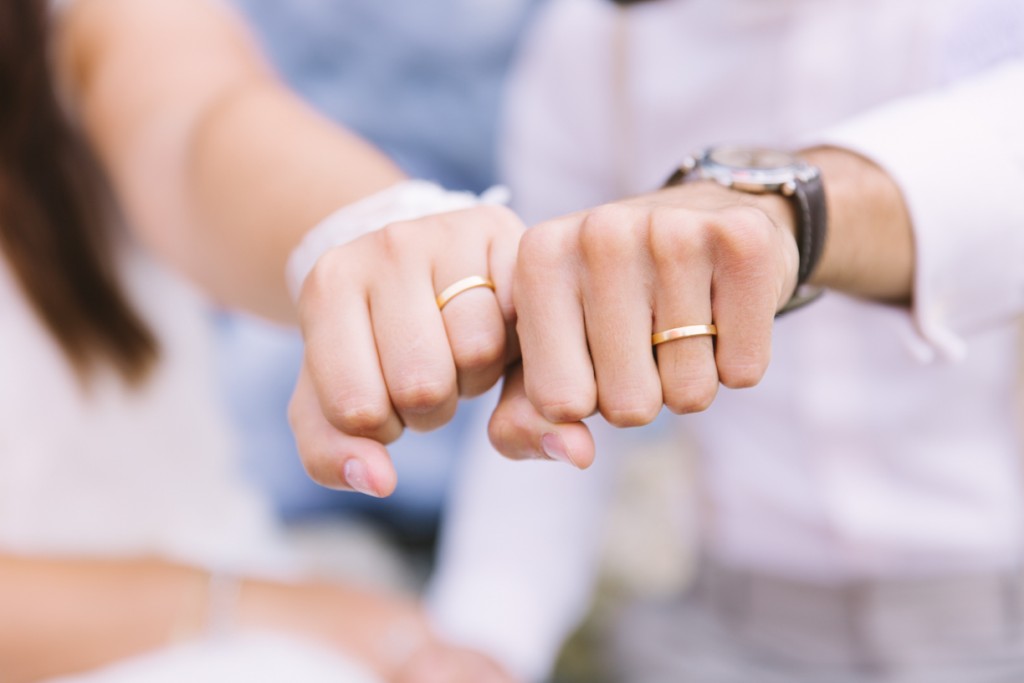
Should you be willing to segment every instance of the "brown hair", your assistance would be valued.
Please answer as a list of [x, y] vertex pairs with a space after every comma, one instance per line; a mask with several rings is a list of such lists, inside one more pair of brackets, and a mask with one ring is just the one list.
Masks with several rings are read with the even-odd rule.
[[28, 299], [79, 375], [85, 378], [103, 362], [114, 365], [128, 381], [141, 381], [157, 356], [157, 340], [129, 304], [117, 283], [109, 234], [113, 213], [103, 179], [85, 146], [69, 124], [58, 101], [49, 65], [49, 3], [45, 0], [0, 0], [0, 255], [5, 256]]

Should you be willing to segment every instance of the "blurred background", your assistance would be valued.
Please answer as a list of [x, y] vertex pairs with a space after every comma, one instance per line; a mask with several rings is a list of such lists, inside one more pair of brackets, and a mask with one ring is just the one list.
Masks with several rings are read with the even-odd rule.
[[[584, 473], [553, 463], [510, 463], [499, 458], [484, 437], [495, 393], [464, 403], [452, 424], [429, 434], [406, 433], [390, 450], [399, 472], [396, 494], [384, 500], [319, 487], [303, 471], [286, 413], [303, 352], [298, 332], [202, 303], [200, 324], [158, 330], [179, 343], [213, 330], [215, 359], [194, 374], [216, 374], [215, 400], [226, 408], [245, 479], [259, 491], [312, 575], [422, 598], [442, 635], [521, 666], [525, 676], [557, 683], [663, 683], [663, 674], [640, 675], [646, 666], [687, 659], [671, 649], [681, 641], [703, 645], [681, 626], [704, 575], [728, 574], [728, 549], [769, 575], [795, 558], [833, 562], [824, 579], [807, 580], [798, 559], [791, 577], [799, 589], [766, 611], [768, 640], [776, 636], [774, 617], [801, 616], [818, 588], [861, 617], [858, 588], [891, 580], [914, 595], [920, 578], [992, 578], [991, 568], [956, 564], [989, 528], [1012, 529], [1022, 516], [1015, 506], [1018, 443], [1007, 437], [985, 453], [996, 466], [970, 479], [985, 440], [970, 418], [934, 420], [953, 400], [993, 402], [1000, 429], [1024, 426], [1024, 413], [1014, 419], [1009, 374], [1024, 387], [1024, 348], [1013, 373], [971, 369], [953, 377], [954, 392], [907, 401], [900, 392], [841, 391], [842, 380], [909, 390], [927, 374], [903, 352], [900, 314], [837, 295], [821, 302], [815, 317], [787, 319], [776, 327], [778, 368], [756, 392], [723, 392], [706, 416], [662, 417], [644, 430], [615, 431], [594, 422], [599, 461]], [[513, 205], [529, 222], [654, 188], [683, 153], [706, 142], [747, 133], [796, 145], [805, 134], [877, 104], [941, 82], [932, 39], [945, 33], [912, 2], [709, 1], [642, 3], [628, 10], [605, 0], [232, 0], [281, 78], [313, 108], [372, 142], [411, 176], [477, 194], [502, 181], [513, 185]], [[24, 510], [42, 509], [61, 551], [80, 547], [75, 507], [91, 505], [87, 484], [114, 486], [144, 511], [158, 495], [175, 514], [196, 515], [178, 500], [179, 490], [220, 495], [201, 478], [226, 479], [225, 469], [173, 438], [189, 432], [157, 401], [146, 423], [127, 410], [118, 417], [139, 427], [120, 456], [148, 453], [152, 442], [188, 453], [174, 479], [142, 463], [119, 480], [82, 459], [65, 466], [0, 461], [0, 538], [11, 555], [46, 547], [17, 524]], [[986, 17], [1022, 17], [985, 24], [1007, 40], [975, 40], [959, 56], [965, 74], [1024, 52], [1024, 15], [1019, 4], [985, 0]], [[39, 344], [30, 336], [0, 335], [0, 389], [11, 406], [22, 407], [17, 380], [33, 386], [36, 379], [19, 361]], [[1015, 615], [1021, 566], [999, 567], [996, 612]], [[713, 634], [730, 657], [757, 668], [762, 649], [743, 650], [745, 634], [722, 629]], [[880, 676], [861, 662], [826, 683], [923, 683], [917, 679]], [[781, 635], [784, 667], [819, 655], [815, 648]], [[940, 451], [939, 426], [962, 430], [964, 452]], [[863, 340], [849, 331], [864, 308], [881, 320]], [[931, 633], [926, 600], [896, 599], [917, 620]], [[102, 432], [92, 455], [116, 473], [122, 465], [110, 460]], [[199, 543], [217, 551], [236, 545], [228, 532]], [[80, 401], [83, 433], [100, 421], [73, 388]], [[73, 435], [53, 446], [54, 453], [79, 455]], [[49, 416], [51, 395], [35, 396], [37, 415]], [[240, 505], [262, 521], [260, 504], [242, 494]], [[18, 484], [20, 475], [53, 497], [45, 500]], [[890, 433], [919, 448], [889, 449]], [[845, 614], [825, 620], [846, 636]], [[185, 524], [168, 532], [188, 547]], [[124, 510], [101, 510], [132, 527]], [[970, 12], [980, 6], [953, 0], [948, 5]], [[663, 15], [677, 21], [666, 39]], [[142, 532], [139, 548], [158, 547]], [[0, 456], [10, 437], [0, 428]], [[0, 315], [16, 310], [3, 299]], [[192, 413], [215, 414], [198, 403]]]
[[[232, 0], [249, 21], [281, 76], [318, 110], [371, 140], [413, 176], [437, 181], [448, 188], [480, 192], [498, 182], [498, 136], [505, 79], [520, 38], [541, 4], [541, 0], [468, 1], [464, 0], [322, 1]], [[215, 315], [222, 387], [241, 440], [246, 474], [272, 498], [291, 535], [325, 570], [406, 590], [422, 591], [429, 579], [445, 503], [474, 430], [482, 429], [494, 397], [463, 404], [453, 423], [430, 434], [405, 434], [392, 449], [401, 483], [392, 497], [382, 500], [324, 489], [311, 481], [302, 468], [285, 416], [303, 350], [297, 333], [248, 316], [224, 312]], [[560, 659], [555, 680], [566, 683], [603, 681], [608, 669], [600, 656], [618, 609], [637, 596], [652, 598], [676, 595], [686, 587], [692, 562], [693, 498], [690, 494], [692, 456], [680, 457], [679, 438], [665, 422], [602, 448], [602, 455], [628, 462], [609, 519], [599, 589], [592, 613]]]

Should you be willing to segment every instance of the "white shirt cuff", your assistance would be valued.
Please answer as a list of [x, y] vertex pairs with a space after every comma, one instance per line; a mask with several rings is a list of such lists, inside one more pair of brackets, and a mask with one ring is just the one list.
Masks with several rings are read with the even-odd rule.
[[1013, 62], [953, 87], [900, 101], [816, 135], [815, 143], [849, 149], [871, 160], [887, 171], [901, 188], [913, 222], [916, 256], [914, 301], [908, 336], [911, 351], [923, 362], [963, 359], [967, 352], [967, 338], [972, 331], [1009, 322], [1024, 308], [1024, 127], [1024, 63]]

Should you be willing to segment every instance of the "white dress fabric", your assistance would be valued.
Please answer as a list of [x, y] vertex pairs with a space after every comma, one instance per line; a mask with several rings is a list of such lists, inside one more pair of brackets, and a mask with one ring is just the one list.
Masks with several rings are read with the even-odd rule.
[[[220, 403], [204, 300], [178, 278], [133, 250], [122, 259], [124, 287], [159, 340], [161, 357], [154, 373], [140, 389], [128, 388], [112, 370], [101, 373], [92, 385], [83, 386], [23, 295], [6, 260], [0, 255], [0, 500], [0, 552], [34, 557], [117, 558], [158, 557], [223, 572], [286, 578], [298, 571], [263, 498], [244, 481]], [[242, 680], [265, 681], [295, 680], [360, 682], [372, 679], [339, 654], [272, 636], [241, 635], [214, 642], [202, 642], [156, 652], [81, 677], [90, 683], [175, 680], [204, 681]], [[286, 673], [281, 662], [291, 662]]]
[[[730, 566], [832, 585], [861, 580], [983, 574], [1019, 569], [1024, 548], [1018, 398], [1020, 316], [1024, 306], [1024, 4], [1014, 0], [848, 0], [659, 0], [623, 8], [601, 0], [555, 0], [540, 17], [526, 47], [507, 97], [505, 167], [515, 206], [530, 223], [658, 187], [688, 151], [730, 140], [777, 146], [827, 142], [857, 150], [883, 166], [901, 184], [914, 221], [918, 263], [913, 311], [876, 305], [833, 293], [776, 323], [771, 367], [755, 389], [721, 392], [709, 412], [677, 421], [695, 436], [702, 455], [704, 553]], [[585, 607], [593, 579], [593, 538], [615, 465], [600, 460], [592, 472], [519, 472], [482, 446], [460, 486], [433, 591], [435, 616], [452, 636], [491, 650], [529, 679], [545, 675], [562, 639]], [[471, 609], [495, 596], [514, 607], [512, 619], [486, 619]], [[556, 520], [515, 531], [524, 505], [529, 519]], [[495, 570], [497, 580], [474, 578]]]

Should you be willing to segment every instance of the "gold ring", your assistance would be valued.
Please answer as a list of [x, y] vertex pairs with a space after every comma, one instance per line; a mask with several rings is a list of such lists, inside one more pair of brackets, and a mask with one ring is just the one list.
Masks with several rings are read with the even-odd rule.
[[699, 336], [716, 336], [718, 332], [715, 324], [703, 324], [701, 325], [692, 325], [673, 328], [652, 335], [651, 341], [654, 346], [667, 342], [680, 339]]
[[437, 307], [441, 310], [454, 298], [460, 294], [472, 289], [480, 287], [485, 287], [493, 291], [496, 289], [494, 283], [490, 280], [481, 276], [472, 276], [459, 280], [442, 291], [436, 298]]

